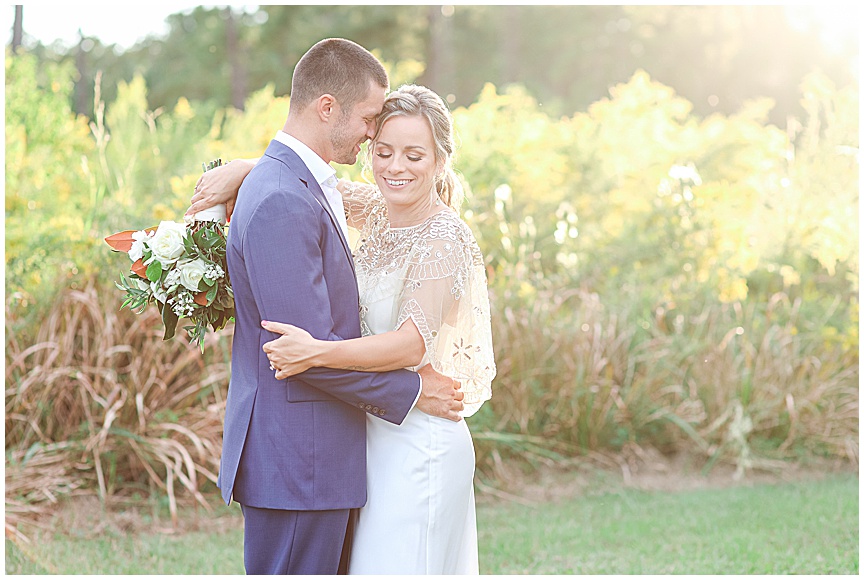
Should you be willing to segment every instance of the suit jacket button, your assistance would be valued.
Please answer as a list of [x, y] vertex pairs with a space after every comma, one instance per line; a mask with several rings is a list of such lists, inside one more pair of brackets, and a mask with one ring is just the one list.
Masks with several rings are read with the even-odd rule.
[[376, 406], [372, 408], [372, 412], [376, 414], [379, 412], [379, 408]]
[[370, 409], [371, 411], [372, 406], [370, 404], [366, 404], [368, 405], [365, 405], [365, 410], [369, 411]]
[[360, 402], [359, 404], [359, 408], [364, 409], [365, 407], [364, 403]]
[[380, 416], [384, 416], [386, 412], [384, 409], [380, 409], [379, 414]]

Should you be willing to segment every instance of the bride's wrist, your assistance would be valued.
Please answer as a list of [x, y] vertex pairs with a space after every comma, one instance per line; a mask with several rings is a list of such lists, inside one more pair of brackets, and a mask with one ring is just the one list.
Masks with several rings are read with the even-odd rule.
[[252, 168], [254, 168], [256, 164], [256, 160], [252, 159], [239, 158], [231, 161], [235, 166], [241, 166], [246, 173], [250, 172]]
[[338, 341], [333, 341], [319, 340], [315, 339], [314, 353], [310, 359], [310, 361], [314, 367], [324, 367], [331, 366], [333, 355], [338, 345]]

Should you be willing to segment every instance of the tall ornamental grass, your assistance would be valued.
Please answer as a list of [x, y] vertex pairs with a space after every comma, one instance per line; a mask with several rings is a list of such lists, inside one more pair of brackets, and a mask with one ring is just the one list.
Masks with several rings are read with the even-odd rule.
[[230, 340], [216, 335], [206, 337], [206, 357], [198, 349], [181, 341], [162, 341], [161, 319], [154, 309], [140, 316], [116, 309], [116, 296], [89, 286], [83, 290], [66, 290], [50, 310], [31, 344], [23, 344], [7, 323], [6, 376], [6, 501], [7, 524], [41, 511], [44, 505], [66, 494], [96, 493], [104, 500], [165, 495], [172, 515], [176, 519], [177, 495], [182, 490], [206, 508], [208, 504], [201, 492], [209, 481], [215, 485], [218, 469], [227, 382], [230, 375]]
[[780, 292], [767, 303], [694, 304], [686, 314], [657, 313], [646, 325], [634, 309], [611, 309], [598, 295], [576, 289], [564, 292], [552, 287], [539, 293], [532, 307], [516, 309], [496, 301], [493, 331], [497, 343], [509, 347], [497, 356], [499, 373], [494, 397], [480, 419], [485, 429], [475, 433], [484, 456], [483, 469], [495, 474], [495, 449], [523, 454], [536, 461], [559, 460], [602, 452], [632, 456], [647, 446], [668, 454], [686, 452], [701, 458], [707, 469], [719, 460], [734, 464], [739, 475], [751, 468], [778, 469], [778, 460], [818, 456], [842, 457], [854, 465], [858, 462], [858, 356], [839, 342], [826, 343], [819, 321], [802, 320], [800, 299], [793, 302]]

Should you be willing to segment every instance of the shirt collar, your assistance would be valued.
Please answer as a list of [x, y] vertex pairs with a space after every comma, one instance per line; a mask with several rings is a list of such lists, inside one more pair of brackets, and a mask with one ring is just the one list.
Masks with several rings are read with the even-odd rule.
[[336, 171], [317, 154], [310, 148], [296, 138], [280, 130], [273, 139], [289, 147], [298, 155], [317, 181], [319, 185], [323, 185], [331, 177], [335, 178]]

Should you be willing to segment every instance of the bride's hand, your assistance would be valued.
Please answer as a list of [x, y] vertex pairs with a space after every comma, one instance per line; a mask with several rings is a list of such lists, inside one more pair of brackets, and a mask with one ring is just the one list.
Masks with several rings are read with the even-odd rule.
[[325, 342], [316, 340], [306, 331], [293, 325], [275, 322], [262, 321], [262, 327], [269, 331], [281, 334], [279, 338], [264, 344], [263, 349], [271, 363], [271, 367], [275, 370], [275, 378], [281, 380], [300, 373], [316, 365], [314, 359], [321, 351], [320, 343]]
[[191, 215], [220, 204], [226, 204], [226, 213], [229, 220], [232, 213], [239, 188], [243, 181], [255, 164], [255, 160], [247, 160], [239, 159], [232, 161], [225, 165], [214, 168], [202, 174], [196, 184], [190, 207], [186, 210], [185, 215]]

